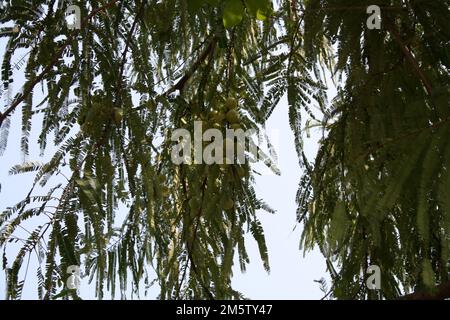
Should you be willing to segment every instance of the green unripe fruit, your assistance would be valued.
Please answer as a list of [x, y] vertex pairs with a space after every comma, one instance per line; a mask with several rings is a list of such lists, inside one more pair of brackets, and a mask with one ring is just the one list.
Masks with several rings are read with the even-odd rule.
[[231, 123], [230, 128], [234, 130], [238, 130], [241, 129], [241, 125], [237, 123], [233, 124], [232, 125]]
[[237, 174], [239, 178], [243, 178], [247, 176], [247, 172], [244, 168], [240, 167], [239, 166], [236, 170]]
[[229, 198], [225, 200], [222, 207], [223, 207], [224, 210], [230, 210], [234, 208], [234, 201], [230, 198]]
[[238, 103], [236, 99], [231, 97], [227, 99], [225, 103], [225, 108], [226, 106], [227, 110], [230, 110], [237, 109], [238, 105]]
[[233, 110], [228, 111], [228, 113], [226, 115], [226, 120], [231, 124], [238, 124], [240, 122], [240, 118], [239, 113], [238, 111], [233, 109]]
[[123, 118], [123, 109], [119, 108], [114, 108], [114, 115], [113, 113], [115, 123], [118, 124], [120, 124]]

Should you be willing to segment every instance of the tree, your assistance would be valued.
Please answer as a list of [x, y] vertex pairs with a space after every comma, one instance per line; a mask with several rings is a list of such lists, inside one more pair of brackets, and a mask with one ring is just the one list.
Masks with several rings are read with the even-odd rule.
[[[392, 299], [401, 295], [403, 290], [432, 291], [437, 284], [446, 284], [449, 280], [449, 185], [450, 144], [448, 144], [449, 114], [448, 32], [445, 28], [443, 17], [449, 17], [449, 1], [409, 1], [403, 5], [399, 2], [381, 1], [392, 8], [382, 11], [383, 28], [379, 33], [365, 29], [357, 12], [352, 14], [339, 10], [326, 11], [318, 10], [319, 1], [309, 1], [311, 14], [305, 16], [305, 50], [311, 53], [313, 63], [317, 61], [322, 39], [328, 39], [337, 46], [336, 73], [345, 75], [347, 79], [335, 100], [326, 124], [329, 131], [322, 143], [314, 165], [308, 167], [302, 183], [299, 201], [299, 220], [306, 222], [302, 242], [307, 249], [318, 243], [327, 259], [333, 279], [333, 294], [339, 298], [376, 298], [359, 280], [369, 265], [378, 265], [383, 271], [381, 296]], [[333, 268], [333, 260], [338, 260], [339, 270]], [[332, 1], [319, 3], [325, 7], [332, 5]]]
[[[396, 298], [412, 290], [422, 297], [435, 297], [434, 288], [444, 299], [449, 275], [450, 224], [449, 177], [450, 149], [447, 141], [449, 125], [448, 32], [444, 26], [450, 15], [448, 1], [380, 0], [382, 30], [369, 30], [366, 24], [369, 1], [297, 0], [245, 0], [85, 1], [76, 3], [80, 9], [79, 29], [65, 23], [65, 3], [23, 0], [6, 3], [1, 18], [1, 36], [8, 40], [1, 71], [5, 93], [12, 94], [14, 59], [21, 48], [30, 52], [22, 61], [26, 80], [21, 93], [16, 95], [0, 114], [0, 150], [5, 150], [11, 114], [22, 110], [21, 151], [27, 156], [31, 126], [38, 115], [44, 115], [38, 143], [45, 154], [50, 132], [59, 149], [47, 164], [25, 162], [10, 169], [11, 174], [36, 171], [34, 185], [25, 199], [0, 215], [0, 247], [4, 248], [3, 267], [7, 273], [9, 298], [20, 298], [23, 282], [18, 275], [28, 256], [44, 257], [37, 271], [39, 298], [76, 297], [76, 291], [63, 289], [68, 266], [83, 264], [96, 281], [97, 294], [101, 299], [106, 291], [124, 293], [129, 282], [137, 293], [141, 282], [148, 283], [148, 269], [155, 268], [161, 299], [201, 298], [226, 299], [243, 297], [230, 286], [235, 253], [239, 258], [240, 269], [244, 270], [249, 260], [243, 236], [249, 231], [257, 241], [265, 269], [270, 270], [263, 230], [255, 211], [272, 209], [255, 195], [252, 164], [176, 165], [171, 160], [171, 133], [180, 127], [193, 133], [195, 121], [224, 132], [226, 128], [261, 129], [285, 93], [288, 97], [290, 121], [301, 166], [305, 169], [298, 194], [298, 220], [304, 224], [302, 243], [306, 250], [320, 246], [333, 279], [332, 295], [337, 298]], [[323, 127], [323, 137], [315, 163], [310, 163], [303, 152], [304, 125]], [[40, 225], [30, 233], [12, 262], [7, 261], [8, 245], [19, 228], [30, 219]], [[365, 271], [369, 265], [378, 265], [383, 271], [382, 289], [375, 294], [365, 288]], [[338, 96], [328, 104], [325, 71], [329, 70], [339, 86]], [[67, 177], [64, 184], [51, 185], [49, 178], [63, 173]], [[263, 161], [276, 172], [273, 161], [268, 156]], [[47, 195], [36, 194], [38, 187], [47, 187]], [[43, 98], [36, 94], [37, 85], [43, 85]], [[224, 113], [234, 110], [232, 117]]]

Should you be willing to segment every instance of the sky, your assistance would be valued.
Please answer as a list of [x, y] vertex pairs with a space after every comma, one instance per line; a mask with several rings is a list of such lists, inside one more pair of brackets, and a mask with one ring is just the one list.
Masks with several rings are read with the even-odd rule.
[[[317, 249], [305, 254], [299, 248], [302, 226], [296, 222], [296, 205], [295, 200], [302, 171], [299, 166], [294, 144], [294, 137], [289, 126], [287, 101], [284, 97], [268, 121], [266, 128], [269, 134], [274, 133], [279, 143], [278, 150], [280, 176], [270, 175], [263, 175], [256, 178], [255, 190], [258, 196], [266, 201], [277, 212], [273, 214], [265, 212], [259, 212], [259, 217], [264, 228], [269, 255], [271, 270], [269, 274], [264, 270], [256, 243], [249, 234], [247, 243], [248, 251], [251, 262], [248, 266], [246, 273], [242, 274], [237, 266], [235, 269], [232, 283], [234, 288], [250, 299], [320, 299], [324, 295], [321, 291], [318, 284], [314, 281], [323, 277], [329, 281], [326, 269], [325, 260]], [[0, 157], [0, 182], [2, 186], [0, 194], [0, 211], [21, 201], [29, 190], [33, 182], [34, 174], [9, 176], [8, 171], [14, 165], [21, 163], [23, 159], [20, 150], [20, 129], [21, 121], [20, 112], [16, 112], [11, 119], [12, 120], [8, 147], [4, 155]], [[31, 148], [28, 160], [45, 162], [56, 149], [53, 145], [49, 147], [44, 158], [39, 156], [39, 149], [36, 143], [39, 132], [41, 119], [37, 118], [31, 134], [30, 144]], [[314, 159], [318, 146], [319, 133], [313, 131], [311, 137], [305, 140], [305, 152], [309, 159]], [[22, 298], [27, 299], [36, 299], [36, 278], [33, 274], [29, 274], [23, 291]], [[95, 299], [93, 285], [89, 285], [87, 277], [83, 277], [81, 281], [80, 296], [85, 299]], [[5, 273], [0, 270], [0, 300], [5, 298]], [[14, 92], [18, 91], [23, 80], [22, 75], [18, 73], [14, 85]], [[153, 288], [147, 298], [156, 298], [157, 288]], [[4, 51], [4, 41], [0, 41], [0, 57]], [[29, 270], [35, 272], [35, 262], [31, 261]], [[8, 255], [10, 263], [14, 256]], [[3, 92], [2, 103], [6, 93]], [[21, 273], [22, 277], [26, 270]]]
[[[281, 171], [281, 176], [270, 175], [258, 177], [256, 181], [256, 190], [258, 195], [277, 211], [274, 215], [262, 212], [260, 216], [265, 232], [271, 267], [269, 276], [264, 270], [259, 260], [255, 243], [251, 242], [250, 256], [254, 257], [245, 274], [235, 273], [234, 282], [235, 288], [246, 294], [253, 299], [320, 299], [323, 295], [318, 284], [313, 281], [323, 277], [328, 279], [324, 258], [317, 249], [304, 255], [299, 246], [302, 227], [296, 220], [296, 195], [302, 171], [299, 166], [297, 154], [295, 150], [294, 137], [289, 126], [287, 101], [283, 99], [272, 115], [267, 124], [267, 131], [278, 131], [279, 143], [279, 167]], [[318, 132], [312, 132], [311, 139], [305, 139], [305, 151], [309, 159], [313, 159], [318, 147], [317, 139], [319, 135]]]

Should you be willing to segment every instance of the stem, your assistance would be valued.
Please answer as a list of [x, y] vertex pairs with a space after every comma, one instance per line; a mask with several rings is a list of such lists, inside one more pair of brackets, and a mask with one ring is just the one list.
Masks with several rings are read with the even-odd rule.
[[16, 109], [18, 105], [26, 99], [33, 91], [34, 87], [46, 77], [58, 62], [65, 51], [67, 47], [68, 47], [78, 34], [86, 25], [89, 20], [96, 15], [114, 5], [119, 0], [113, 0], [103, 6], [98, 8], [94, 10], [82, 21], [80, 29], [76, 30], [68, 36], [67, 40], [64, 44], [56, 54], [51, 61], [37, 77], [24, 89], [23, 93], [18, 95], [17, 97], [12, 103], [10, 107], [6, 109], [4, 113], [0, 113], [0, 128], [2, 125], [4, 120]]
[[430, 81], [425, 74], [421, 69], [419, 63], [413, 55], [408, 47], [404, 44], [400, 35], [398, 31], [392, 22], [386, 19], [386, 25], [390, 33], [391, 33], [395, 40], [399, 45], [402, 51], [406, 58], [413, 68], [413, 69], [417, 74], [421, 80], [426, 89], [427, 92], [431, 97], [433, 89]]
[[168, 95], [178, 90], [182, 92], [185, 86], [192, 76], [206, 59], [214, 52], [215, 45], [217, 41], [217, 36], [214, 36], [214, 37], [205, 50], [199, 57], [195, 62], [190, 70], [172, 87], [163, 94], [164, 95]]

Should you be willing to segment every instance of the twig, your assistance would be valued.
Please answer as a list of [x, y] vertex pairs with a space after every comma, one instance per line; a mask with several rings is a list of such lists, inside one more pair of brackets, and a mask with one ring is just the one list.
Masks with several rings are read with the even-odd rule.
[[51, 61], [37, 77], [24, 89], [23, 93], [18, 95], [12, 103], [10, 107], [6, 109], [4, 113], [0, 113], [0, 128], [2, 125], [4, 120], [15, 110], [17, 106], [27, 98], [32, 92], [35, 86], [42, 81], [58, 62], [66, 49], [71, 43], [75, 37], [86, 25], [89, 20], [96, 15], [114, 5], [114, 4], [120, 0], [113, 0], [103, 6], [98, 8], [94, 10], [83, 20], [81, 24], [81, 28], [76, 30], [71, 34], [68, 37], [64, 44], [56, 54]]
[[[117, 89], [119, 92], [121, 85], [122, 79], [126, 61], [126, 57], [130, 44], [132, 36], [137, 25], [137, 22], [140, 15], [144, 7], [145, 1], [142, 1], [137, 13], [135, 17], [131, 28], [127, 36], [125, 47], [123, 53], [122, 52], [121, 62], [118, 79], [117, 80]], [[118, 104], [120, 104], [120, 99], [121, 95], [119, 93], [119, 97]]]
[[214, 51], [215, 46], [217, 42], [217, 36], [214, 36], [212, 40], [206, 48], [195, 62], [189, 71], [172, 87], [166, 91], [163, 95], [168, 95], [178, 90], [181, 92], [184, 88], [186, 84], [201, 65]]
[[413, 69], [417, 74], [421, 80], [426, 89], [427, 92], [431, 97], [433, 89], [431, 83], [420, 67], [419, 64], [407, 46], [403, 42], [401, 37], [398, 31], [394, 25], [390, 20], [386, 19], [386, 25], [388, 29], [400, 47], [402, 51], [406, 58], [413, 68]]
[[400, 136], [394, 139], [388, 140], [382, 143], [375, 148], [371, 148], [366, 152], [365, 152], [356, 158], [359, 159], [385, 147], [386, 145], [398, 142], [402, 140], [419, 134], [426, 130], [430, 130], [436, 129], [450, 122], [450, 117], [448, 117], [444, 119], [429, 126], [422, 128], [416, 130]]

